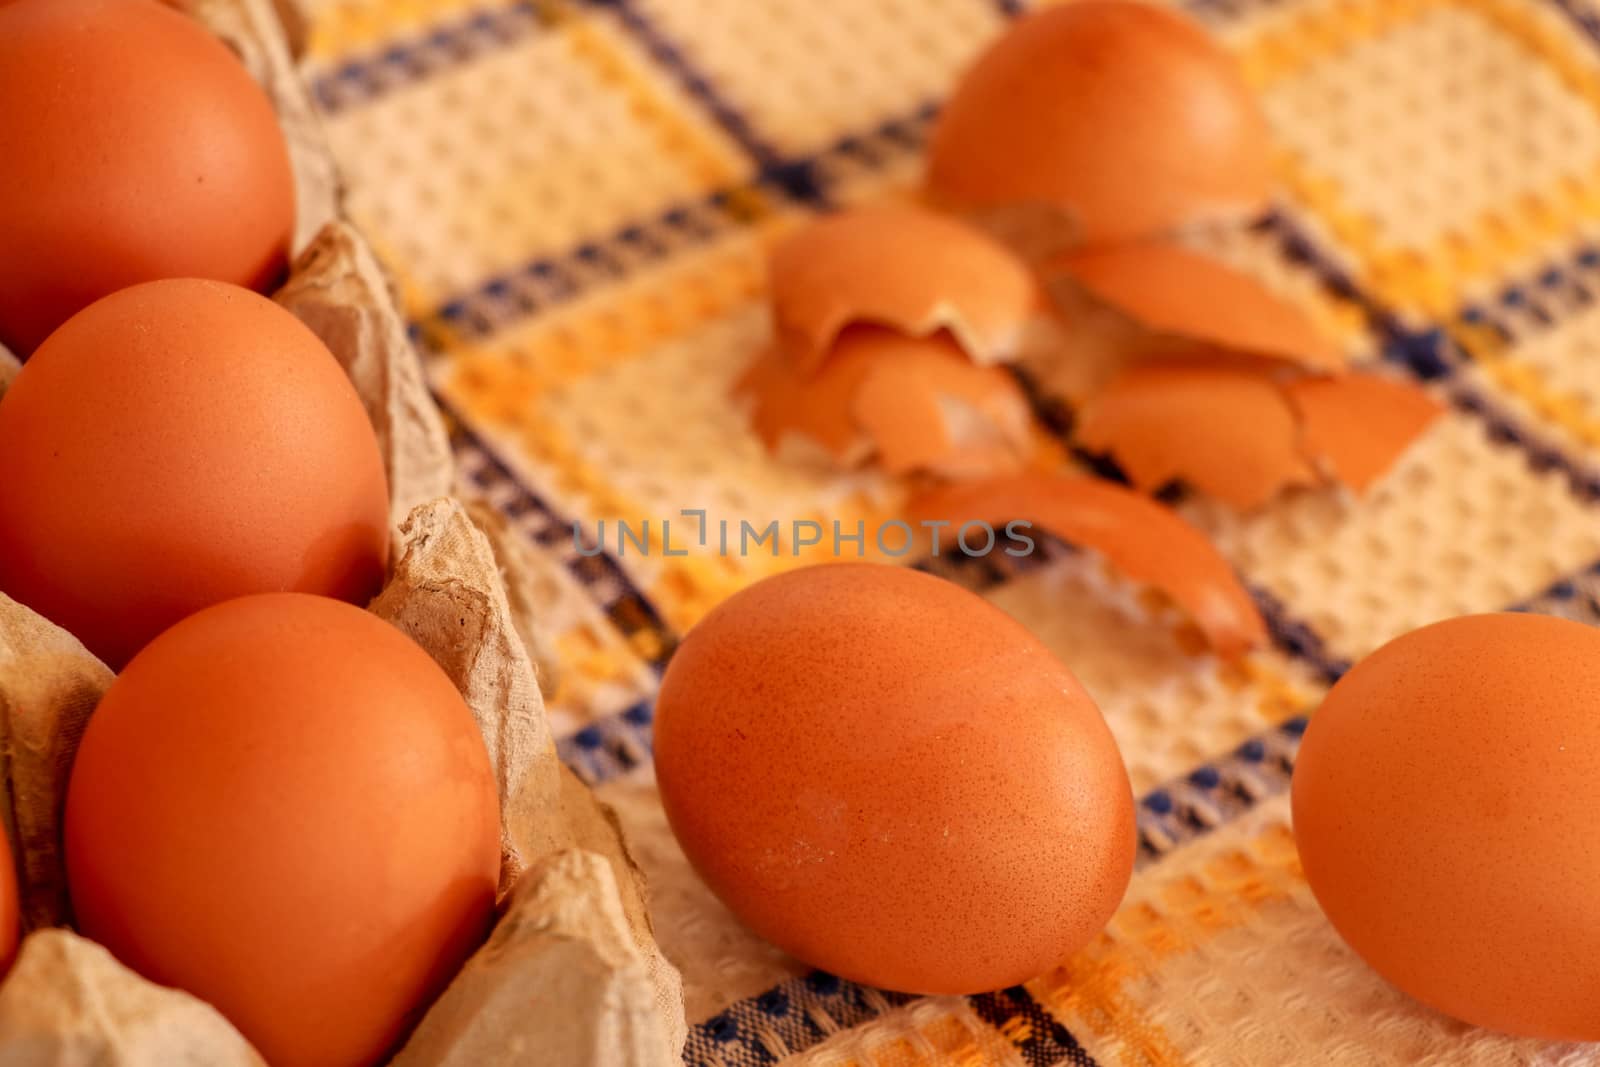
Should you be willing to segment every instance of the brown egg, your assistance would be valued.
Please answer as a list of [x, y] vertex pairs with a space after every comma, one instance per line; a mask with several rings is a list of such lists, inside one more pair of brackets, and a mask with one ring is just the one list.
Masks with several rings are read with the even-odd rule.
[[1296, 416], [1278, 386], [1257, 367], [1234, 360], [1196, 360], [1138, 363], [1119, 374], [1083, 408], [1075, 433], [1085, 447], [1112, 455], [1135, 486], [1151, 492], [1176, 479], [1239, 509], [1258, 508], [1287, 487], [1318, 484], [1317, 473], [1301, 450]]
[[798, 440], [842, 466], [853, 466], [872, 458], [889, 473], [931, 472], [950, 477], [973, 476], [1016, 469], [1032, 448], [1030, 411], [1020, 386], [1005, 368], [975, 365], [947, 332], [917, 338], [878, 326], [850, 326], [840, 334], [824, 364], [808, 376], [778, 352], [760, 356], [736, 385], [736, 392], [754, 397], [753, 427], [771, 451], [782, 454], [788, 441]]
[[1179, 13], [1135, 0], [1079, 0], [1022, 16], [965, 73], [939, 117], [932, 136], [927, 179], [931, 193], [943, 204], [967, 211], [1029, 204], [1069, 215], [1080, 243], [1099, 244], [1159, 234], [1206, 218], [1254, 212], [1264, 206], [1270, 190], [1268, 131], [1265, 120], [1234, 62], [1202, 28]]
[[1150, 583], [1187, 611], [1221, 657], [1232, 659], [1267, 643], [1267, 631], [1256, 604], [1229, 564], [1204, 535], [1171, 510], [1118, 485], [1096, 479], [1031, 472], [1003, 478], [933, 489], [912, 500], [909, 510], [917, 521], [944, 520], [954, 529], [976, 520], [1000, 528], [1014, 520], [1025, 520], [1066, 541], [1101, 552], [1106, 559], [1132, 579]]
[[1600, 631], [1570, 621], [1518, 613], [1459, 617], [1423, 628], [1388, 643], [1352, 669], [1331, 690], [1304, 737], [1293, 779], [1294, 830], [1307, 879], [1327, 916], [1346, 942], [1382, 976], [1423, 1003], [1473, 1025], [1539, 1038], [1600, 1041], [1600, 853], [1591, 846], [1600, 829]]
[[1101, 930], [1123, 896], [1131, 871], [1137, 838], [1129, 781], [1113, 739], [1091, 700], [1068, 670], [1025, 629], [984, 600], [950, 583], [906, 568], [864, 564], [827, 564], [768, 578], [726, 600], [689, 633], [667, 669], [658, 701], [656, 765], [663, 803], [678, 841], [709, 886], [752, 930], [808, 963], [868, 985], [921, 993], [967, 993], [1017, 984], [1060, 963]]
[[277, 594], [235, 599], [192, 616], [151, 643], [112, 684], [89, 722], [70, 779], [64, 829], [70, 893], [81, 929], [126, 964], [159, 983], [182, 988], [219, 1008], [275, 1067], [356, 1067], [377, 1062], [405, 1035], [419, 1012], [481, 940], [491, 916], [499, 869], [499, 814], [488, 756], [472, 715], [444, 672], [399, 630], [354, 607], [316, 596]]
[[136, 283], [168, 277], [206, 277], [260, 289], [273, 283], [285, 266], [294, 218], [294, 192], [287, 148], [269, 100], [226, 46], [194, 21], [154, 0], [13, 0], [0, 6], [0, 193], [0, 342], [25, 356], [66, 319], [100, 297]]
[[1093, 297], [1131, 317], [1158, 336], [1145, 339], [1145, 353], [1172, 354], [1186, 347], [1203, 354], [1217, 349], [1286, 363], [1314, 371], [1340, 371], [1346, 363], [1343, 353], [1320, 333], [1307, 314], [1251, 277], [1209, 257], [1166, 242], [1147, 242], [1074, 252], [1056, 259], [1047, 269], [1065, 273]]
[[79, 313], [34, 354], [0, 402], [0, 451], [5, 491], [0, 493], [0, 589], [70, 631], [115, 669], [164, 628], [208, 604], [254, 592], [302, 590], [363, 603], [382, 583], [389, 540], [384, 468], [374, 434], [352, 385], [320, 340], [288, 312], [244, 289], [211, 281], [173, 280], [149, 283], [109, 296]]
[[16, 866], [8, 835], [0, 828], [0, 978], [4, 977], [15, 958], [21, 934], [20, 921], [20, 897]]
[[846, 211], [820, 219], [791, 234], [774, 249], [769, 267], [774, 321], [781, 343], [803, 372], [810, 373], [822, 364], [841, 330], [851, 324], [877, 324], [920, 338], [947, 329], [974, 362], [987, 365], [1015, 356], [1027, 321], [1039, 306], [1037, 287], [1026, 266], [995, 240], [964, 222], [907, 205], [881, 204]]
[[1334, 377], [1307, 377], [1291, 381], [1283, 387], [1299, 418], [1305, 451], [1327, 467], [1331, 476], [1361, 493], [1390, 468], [1410, 446], [1443, 412], [1443, 406], [1419, 387], [1411, 383], [1372, 374], [1352, 374]]

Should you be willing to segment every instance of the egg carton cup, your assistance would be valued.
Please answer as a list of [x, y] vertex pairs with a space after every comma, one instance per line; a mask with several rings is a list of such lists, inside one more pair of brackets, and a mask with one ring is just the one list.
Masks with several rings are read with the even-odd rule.
[[[391, 1062], [402, 1067], [487, 1066], [528, 1062], [638, 1067], [678, 1063], [686, 1033], [680, 977], [654, 941], [643, 884], [614, 816], [559, 759], [545, 712], [544, 693], [554, 682], [554, 660], [538, 621], [545, 563], [499, 513], [459, 485], [445, 426], [428, 390], [387, 279], [363, 237], [341, 217], [338, 177], [296, 69], [287, 32], [273, 0], [190, 0], [189, 11], [232, 47], [273, 100], [291, 150], [299, 211], [291, 276], [274, 298], [317, 333], [346, 370], [374, 426], [391, 488], [393, 539], [390, 577], [369, 609], [413, 637], [453, 680], [480, 727], [494, 772], [502, 816], [500, 917], [491, 935], [426, 1012]], [[13, 969], [0, 986], [0, 1062], [19, 1067], [64, 1067], [88, 1062], [126, 1067], [254, 1067], [264, 1061], [216, 1010], [188, 994], [149, 982], [118, 963], [104, 948], [72, 932], [61, 833], [68, 778], [79, 739], [114, 674], [69, 633], [0, 594], [0, 817], [14, 846], [26, 935]], [[0, 394], [18, 370], [18, 361], [0, 348]]]

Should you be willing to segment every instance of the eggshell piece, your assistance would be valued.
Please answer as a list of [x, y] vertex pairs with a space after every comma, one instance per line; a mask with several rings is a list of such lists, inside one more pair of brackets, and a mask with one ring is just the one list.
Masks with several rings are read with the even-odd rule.
[[921, 993], [968, 993], [1014, 985], [1059, 964], [1101, 930], [1125, 893], [1137, 845], [1128, 777], [1106, 724], [1075, 678], [1025, 629], [986, 601], [950, 583], [903, 567], [827, 563], [766, 579], [726, 600], [689, 633], [667, 668], [656, 709], [656, 767], [663, 803], [678, 841], [706, 883], [752, 930], [809, 963], [869, 985]]
[[947, 521], [954, 528], [976, 520], [999, 528], [1014, 520], [1026, 520], [1061, 539], [1097, 551], [1128, 577], [1155, 586], [1189, 614], [1219, 656], [1231, 660], [1266, 644], [1269, 635], [1256, 604], [1227, 561], [1201, 532], [1170, 510], [1141, 495], [1102, 480], [1033, 472], [933, 489], [913, 499], [908, 510], [917, 521]]
[[1004, 368], [975, 366], [948, 333], [914, 338], [880, 326], [850, 326], [841, 333], [822, 368], [806, 376], [781, 354], [771, 351], [761, 354], [736, 384], [736, 393], [753, 396], [752, 426], [771, 453], [782, 454], [798, 440], [808, 442], [835, 463], [849, 467], [874, 459], [891, 474], [920, 470], [960, 477], [1017, 468], [1031, 448], [1029, 407], [1019, 385]]
[[1327, 464], [1337, 479], [1361, 493], [1382, 476], [1443, 411], [1443, 405], [1418, 386], [1379, 375], [1362, 373], [1335, 377], [1304, 377], [1287, 383], [1284, 390], [1299, 417], [1304, 448], [1310, 456]]
[[1194, 21], [1165, 7], [1133, 0], [1079, 0], [1031, 12], [1018, 19], [966, 72], [940, 114], [932, 134], [927, 179], [930, 192], [945, 205], [964, 210], [1027, 206], [1056, 209], [1072, 218], [1081, 244], [1112, 243], [1161, 233], [1208, 218], [1253, 212], [1264, 206], [1270, 191], [1268, 128], [1262, 112], [1232, 58]]
[[[1143, 242], [1107, 248], [1080, 250], [1055, 259], [1050, 269], [1062, 271], [1099, 300], [1121, 311], [1152, 331], [1201, 343], [1200, 352], [1216, 349], [1285, 362], [1311, 371], [1341, 371], [1347, 363], [1341, 350], [1322, 335], [1306, 313], [1253, 278], [1214, 259], [1168, 242]], [[1150, 347], [1171, 352], [1173, 345], [1152, 337]]]
[[295, 214], [293, 181], [286, 143], [271, 104], [234, 54], [200, 24], [156, 0], [9, 0], [0, 10], [0, 215], [0, 341], [25, 357], [72, 314], [118, 289], [161, 278], [202, 276], [261, 290], [271, 285], [285, 269]]
[[217, 1007], [275, 1067], [373, 1064], [392, 1048], [487, 932], [499, 873], [499, 811], [487, 753], [470, 711], [441, 669], [400, 631], [354, 606], [301, 594], [272, 594], [232, 600], [192, 616], [153, 641], [115, 680], [91, 719], [72, 769], [64, 828], [69, 886], [80, 929], [146, 978], [187, 991]]
[[1423, 1003], [1473, 1025], [1542, 1039], [1600, 1041], [1600, 930], [1594, 902], [1600, 899], [1600, 855], [1590, 846], [1600, 827], [1600, 632], [1572, 621], [1524, 614], [1496, 614], [1449, 619], [1395, 639], [1359, 663], [1332, 688], [1303, 738], [1291, 787], [1295, 835], [1307, 879], [1328, 918], [1346, 942], [1382, 976]]
[[919, 470], [957, 477], [1016, 469], [1030, 448], [1030, 409], [1017, 381], [1003, 368], [976, 366], [947, 334], [917, 339], [884, 330], [856, 330], [841, 338], [834, 358], [863, 358], [869, 367], [851, 400], [853, 417], [872, 439], [880, 466], [897, 475]]
[[211, 281], [170, 279], [125, 289], [76, 314], [35, 353], [0, 402], [0, 443], [5, 491], [0, 492], [0, 590], [71, 632], [114, 669], [170, 624], [212, 603], [255, 592], [300, 590], [362, 603], [376, 592], [384, 576], [389, 534], [385, 472], [375, 435], [354, 389], [322, 342], [289, 313], [246, 289]]
[[1300, 450], [1299, 428], [1293, 411], [1277, 385], [1257, 368], [1227, 360], [1138, 363], [1117, 374], [1081, 411], [1076, 438], [1088, 449], [1111, 454], [1136, 487], [1153, 492], [1176, 478], [1238, 509], [1258, 508], [1287, 487], [1317, 484], [1317, 474]]
[[844, 211], [812, 222], [777, 244], [770, 259], [770, 283], [774, 320], [782, 345], [804, 372], [811, 373], [823, 364], [839, 332], [852, 323], [884, 325], [919, 338], [947, 329], [975, 363], [988, 365], [1015, 356], [1027, 320], [1039, 306], [1037, 287], [1028, 269], [997, 241], [964, 222], [909, 205], [881, 204]]
[[749, 396], [753, 402], [752, 427], [770, 453], [781, 454], [790, 440], [801, 439], [819, 447], [827, 458], [841, 466], [853, 466], [865, 460], [872, 448], [869, 440], [852, 413], [852, 401], [869, 368], [865, 356], [832, 360], [817, 374], [806, 376], [780, 351], [771, 349], [761, 352], [735, 384], [735, 396]]

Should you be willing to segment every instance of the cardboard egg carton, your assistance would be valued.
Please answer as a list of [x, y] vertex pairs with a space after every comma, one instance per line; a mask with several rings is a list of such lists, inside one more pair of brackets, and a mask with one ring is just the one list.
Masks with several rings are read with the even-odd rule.
[[[529, 1062], [636, 1067], [678, 1063], [686, 1032], [679, 975], [654, 942], [642, 883], [612, 815], [558, 759], [540, 689], [553, 667], [540, 636], [537, 599], [525, 595], [543, 562], [488, 505], [468, 498], [457, 479], [448, 438], [385, 275], [364, 239], [342, 216], [337, 174], [291, 54], [296, 23], [285, 0], [188, 0], [189, 11], [232, 47], [273, 99], [290, 148], [297, 190], [296, 254], [289, 279], [273, 297], [319, 335], [349, 374], [374, 425], [389, 478], [394, 539], [389, 581], [369, 609], [409, 634], [454, 680], [481, 729], [494, 771], [502, 816], [501, 910], [493, 933], [426, 1013], [392, 1061], [398, 1067], [480, 1067]], [[105, 949], [73, 933], [60, 833], [71, 763], [86, 723], [113, 676], [75, 637], [0, 594], [0, 816], [15, 847], [26, 935], [13, 970], [0, 985], [0, 1062], [18, 1067], [95, 1063], [131, 1067], [260, 1065], [263, 1060], [218, 1012], [192, 996], [148, 982], [117, 962]], [[0, 348], [0, 395], [18, 369], [17, 361]]]

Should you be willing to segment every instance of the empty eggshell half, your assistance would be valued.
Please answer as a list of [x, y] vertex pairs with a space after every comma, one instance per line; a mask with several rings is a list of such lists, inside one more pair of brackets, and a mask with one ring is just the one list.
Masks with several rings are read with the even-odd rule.
[[1312, 319], [1301, 309], [1251, 277], [1213, 258], [1169, 242], [1141, 242], [1106, 248], [1080, 250], [1055, 258], [1045, 270], [1064, 275], [1097, 301], [1127, 315], [1153, 334], [1133, 341], [1128, 355], [1206, 353], [1216, 349], [1286, 363], [1311, 371], [1332, 372], [1345, 368], [1345, 354], [1319, 331]]
[[1132, 579], [1149, 583], [1166, 595], [1190, 616], [1219, 656], [1231, 660], [1267, 643], [1267, 629], [1256, 605], [1231, 566], [1203, 534], [1171, 510], [1139, 494], [1109, 482], [1087, 477], [1030, 472], [1007, 477], [936, 488], [912, 500], [909, 511], [917, 521], [948, 521], [955, 529], [965, 522], [986, 522], [994, 526], [1023, 519], [1070, 543], [1100, 551], [1112, 565]]
[[1248, 214], [1265, 206], [1271, 187], [1267, 122], [1232, 57], [1198, 24], [1177, 12], [1134, 0], [1079, 0], [1031, 13], [1017, 20], [967, 71], [939, 117], [932, 136], [927, 181], [933, 199], [954, 209], [979, 212], [1028, 205], [1069, 215], [1081, 245], [1109, 243], [1159, 234], [1209, 218]]
[[1277, 384], [1257, 366], [1234, 360], [1186, 360], [1136, 364], [1121, 372], [1082, 409], [1076, 431], [1077, 440], [1088, 449], [1111, 455], [1136, 487], [1152, 492], [1177, 479], [1234, 507], [1246, 510], [1259, 507], [1287, 487], [1317, 484], [1318, 474], [1302, 452], [1296, 415]]
[[1027, 321], [1040, 305], [1036, 284], [1027, 268], [996, 240], [962, 221], [909, 205], [881, 204], [846, 211], [811, 222], [778, 244], [770, 259], [770, 285], [775, 326], [783, 348], [807, 374], [822, 366], [839, 332], [852, 323], [870, 323], [892, 327], [919, 338], [947, 329], [976, 364], [988, 365], [1014, 358]]
[[1373, 374], [1358, 373], [1335, 377], [1305, 377], [1285, 383], [1284, 390], [1299, 417], [1303, 447], [1336, 480], [1362, 493], [1392, 465], [1444, 410], [1443, 405], [1415, 384]]
[[753, 427], [771, 452], [782, 454], [794, 438], [806, 439], [841, 465], [852, 466], [872, 456], [890, 473], [930, 472], [952, 477], [980, 476], [1019, 468], [1031, 449], [1030, 412], [1020, 386], [1005, 368], [976, 366], [947, 333], [915, 338], [882, 327], [852, 326], [843, 332], [820, 370], [807, 377], [781, 356], [771, 351], [761, 356], [736, 386], [754, 397]]

